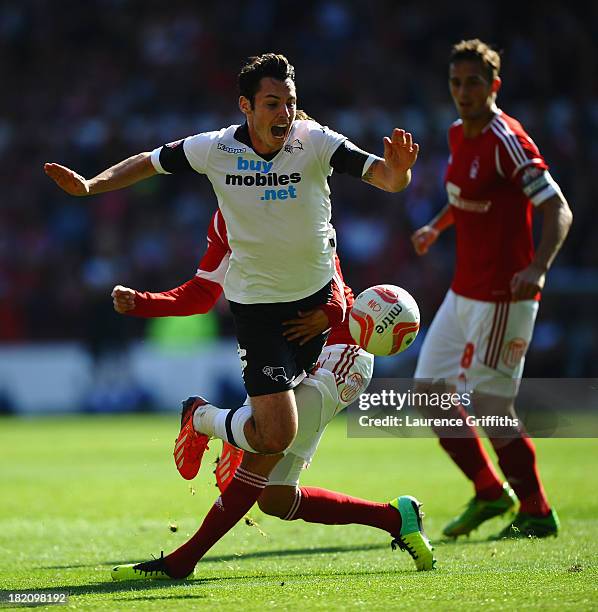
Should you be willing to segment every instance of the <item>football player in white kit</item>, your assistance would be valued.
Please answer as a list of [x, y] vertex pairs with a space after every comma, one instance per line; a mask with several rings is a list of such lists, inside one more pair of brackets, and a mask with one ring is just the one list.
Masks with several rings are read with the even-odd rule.
[[[419, 148], [404, 130], [394, 129], [391, 137], [384, 137], [384, 158], [363, 152], [339, 134], [310, 120], [296, 120], [295, 70], [284, 56], [270, 53], [250, 58], [239, 73], [239, 107], [247, 123], [193, 136], [129, 158], [89, 180], [60, 164], [46, 163], [44, 172], [70, 195], [88, 196], [125, 187], [160, 173], [195, 172], [208, 176], [227, 227], [231, 254], [224, 280], [224, 292], [233, 313], [245, 385], [252, 404], [225, 415], [226, 440], [248, 451], [244, 483], [238, 477], [226, 488], [226, 505], [216, 505], [206, 518], [206, 528], [215, 541], [235, 524], [259, 497], [271, 468], [269, 454], [277, 454], [288, 448], [297, 434], [297, 409], [293, 390], [314, 366], [327, 337], [323, 332], [304, 344], [285, 338], [283, 323], [302, 311], [311, 310], [329, 301], [333, 281], [335, 237], [330, 221], [331, 215], [330, 191], [327, 180], [333, 169], [347, 173], [384, 190], [397, 193], [408, 185]], [[215, 421], [224, 412], [210, 405], [202, 407], [198, 417], [204, 421], [197, 434], [191, 422], [194, 410], [189, 410], [180, 439], [193, 438], [199, 453], [205, 449]]]
[[[339, 260], [335, 257], [336, 274], [333, 295], [328, 303], [289, 322], [288, 335], [303, 342], [331, 326], [331, 331], [315, 369], [295, 389], [298, 412], [298, 430], [296, 438], [286, 452], [268, 458], [272, 467], [268, 481], [258, 500], [259, 507], [266, 513], [287, 520], [303, 519], [308, 522], [331, 524], [366, 524], [389, 532], [393, 538], [393, 545], [408, 551], [419, 570], [433, 569], [435, 564], [431, 546], [424, 532], [419, 502], [411, 496], [401, 496], [386, 504], [378, 503], [315, 487], [299, 487], [300, 474], [305, 466], [310, 464], [327, 424], [368, 387], [373, 371], [373, 356], [358, 346], [349, 332], [348, 315], [354, 300], [353, 292], [344, 282]], [[212, 219], [208, 233], [208, 247], [193, 279], [169, 291], [157, 293], [141, 292], [118, 285], [112, 292], [115, 310], [122, 314], [146, 317], [201, 314], [209, 311], [220, 297], [225, 266], [230, 255], [225, 224], [218, 211]], [[189, 546], [185, 544], [182, 549], [158, 560], [162, 569], [155, 570], [155, 562], [121, 565], [113, 569], [113, 579], [120, 580], [143, 578], [148, 567], [154, 571], [149, 577], [187, 576], [194, 569], [188, 557]], [[216, 472], [217, 483], [223, 494], [234, 478], [250, 479], [244, 467], [238, 467], [243, 457], [242, 451], [225, 441]], [[182, 476], [191, 480], [197, 473], [200, 463], [192, 437], [187, 439], [175, 449], [175, 463]], [[193, 397], [184, 402], [183, 419], [188, 409], [206, 404], [202, 398]], [[205, 535], [197, 535], [198, 546], [193, 548], [194, 558], [205, 544]]]
[[253, 406], [230, 420], [231, 436], [238, 446], [256, 453], [277, 453], [287, 448], [295, 436], [297, 420], [293, 389], [314, 364], [326, 339], [322, 334], [301, 346], [282, 338], [282, 322], [296, 315], [297, 310], [307, 310], [327, 302], [334, 270], [333, 253], [335, 242], [331, 221], [330, 191], [327, 180], [333, 169], [350, 174], [386, 191], [404, 190], [410, 180], [410, 169], [417, 159], [418, 147], [409, 134], [395, 128], [390, 138], [384, 138], [384, 159], [365, 153], [347, 141], [345, 137], [310, 120], [296, 120], [295, 71], [283, 55], [267, 54], [250, 59], [239, 73], [240, 106], [247, 123], [193, 136], [131, 157], [88, 180], [62, 165], [45, 164], [45, 171], [64, 191], [77, 196], [88, 196], [125, 187], [160, 173], [194, 172], [206, 175], [213, 186], [228, 232], [231, 254], [223, 290], [231, 305], [244, 366], [243, 378]]

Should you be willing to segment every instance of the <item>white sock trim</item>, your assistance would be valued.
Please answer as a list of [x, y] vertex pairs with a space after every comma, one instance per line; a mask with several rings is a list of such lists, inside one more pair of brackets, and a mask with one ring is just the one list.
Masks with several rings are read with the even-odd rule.
[[238, 480], [246, 484], [262, 489], [266, 486], [268, 482], [267, 478], [260, 475], [255, 474], [239, 466], [237, 469], [233, 478]]
[[295, 498], [287, 514], [283, 518], [283, 520], [294, 520], [295, 514], [297, 513], [299, 506], [301, 502], [302, 496], [300, 488], [297, 487], [295, 493]]
[[216, 418], [221, 411], [222, 410], [211, 404], [207, 404], [196, 409], [193, 415], [193, 427], [196, 432], [204, 434], [210, 437], [214, 437], [214, 422]]
[[232, 417], [230, 420], [230, 428], [233, 438], [234, 439], [230, 439], [226, 430], [226, 420], [225, 418], [224, 431], [224, 439], [242, 449], [252, 453], [256, 453], [256, 451], [248, 442], [245, 435], [244, 430], [245, 423], [252, 417], [252, 410], [250, 405], [244, 405], [233, 412]]

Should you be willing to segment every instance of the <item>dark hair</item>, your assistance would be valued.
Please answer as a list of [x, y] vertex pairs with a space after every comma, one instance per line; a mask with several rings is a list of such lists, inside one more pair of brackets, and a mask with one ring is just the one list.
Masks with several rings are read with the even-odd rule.
[[295, 70], [283, 54], [266, 53], [258, 56], [251, 56], [242, 67], [238, 77], [238, 82], [239, 94], [247, 98], [253, 107], [255, 96], [259, 88], [261, 79], [265, 77], [268, 77], [283, 81], [290, 79], [295, 82]]
[[308, 115], [305, 111], [301, 109], [297, 109], [296, 114], [296, 120], [307, 120], [316, 121], [312, 117]]
[[483, 66], [491, 83], [499, 74], [501, 65], [500, 53], [492, 48], [481, 40], [477, 39], [463, 40], [453, 46], [450, 55], [449, 64], [464, 60], [468, 60], [479, 61]]

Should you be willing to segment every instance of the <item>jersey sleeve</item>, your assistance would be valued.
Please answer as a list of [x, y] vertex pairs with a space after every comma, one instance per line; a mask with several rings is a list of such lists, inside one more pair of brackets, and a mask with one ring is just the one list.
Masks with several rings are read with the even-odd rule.
[[548, 171], [548, 166], [535, 143], [523, 130], [513, 130], [504, 122], [494, 122], [492, 128], [498, 139], [495, 157], [497, 166], [497, 172], [507, 180], [513, 183], [537, 206], [549, 198], [560, 193], [560, 188]]
[[197, 314], [205, 314], [213, 307], [222, 292], [222, 286], [199, 277], [196, 277], [169, 291], [153, 293], [149, 292], [135, 292], [135, 308], [125, 314], [147, 318], [174, 316], [187, 316]]
[[316, 155], [322, 166], [329, 174], [331, 166], [331, 158], [340, 145], [346, 141], [346, 137], [326, 127], [321, 125], [314, 121], [309, 121], [309, 133]]
[[195, 314], [203, 314], [211, 310], [221, 294], [230, 255], [225, 224], [221, 214], [218, 210], [213, 217], [208, 230], [208, 247], [199, 264], [195, 277], [182, 285], [171, 290], [157, 293], [145, 292], [136, 292], [135, 299], [135, 308], [127, 313], [134, 316], [145, 317], [178, 316], [187, 316]]
[[214, 143], [221, 133], [217, 131], [203, 133], [170, 143], [156, 149], [151, 154], [151, 161], [156, 171], [162, 174], [168, 174], [193, 171], [203, 174], [206, 173], [209, 153]]
[[[339, 326], [345, 319], [347, 308], [352, 305], [352, 290], [345, 285], [340, 265], [340, 261], [337, 255], [335, 255], [335, 271], [332, 284], [332, 298], [325, 304], [321, 308], [327, 315], [331, 328]], [[349, 297], [351, 301], [350, 305], [348, 302]]]
[[339, 173], [346, 173], [357, 178], [361, 178], [367, 171], [373, 162], [379, 158], [362, 150], [347, 139], [339, 145], [331, 157], [330, 164], [333, 169]]

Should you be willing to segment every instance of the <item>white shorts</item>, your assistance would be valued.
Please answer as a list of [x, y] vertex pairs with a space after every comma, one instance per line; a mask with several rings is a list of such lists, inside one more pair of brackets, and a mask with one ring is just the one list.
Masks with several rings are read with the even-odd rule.
[[539, 303], [534, 300], [514, 302], [485, 302], [462, 297], [449, 290], [424, 339], [419, 356], [415, 374], [415, 379], [444, 379], [451, 384], [502, 397], [515, 397], [523, 371], [526, 351], [531, 340]]
[[374, 357], [358, 346], [341, 344], [325, 346], [321, 354], [316, 371], [305, 378], [303, 382], [294, 390], [298, 411], [298, 430], [297, 435], [291, 446], [285, 451], [285, 455], [270, 474], [268, 485], [285, 485], [294, 486], [298, 484], [301, 471], [310, 464], [326, 427], [333, 417], [355, 400], [359, 394], [365, 391], [372, 377]]

